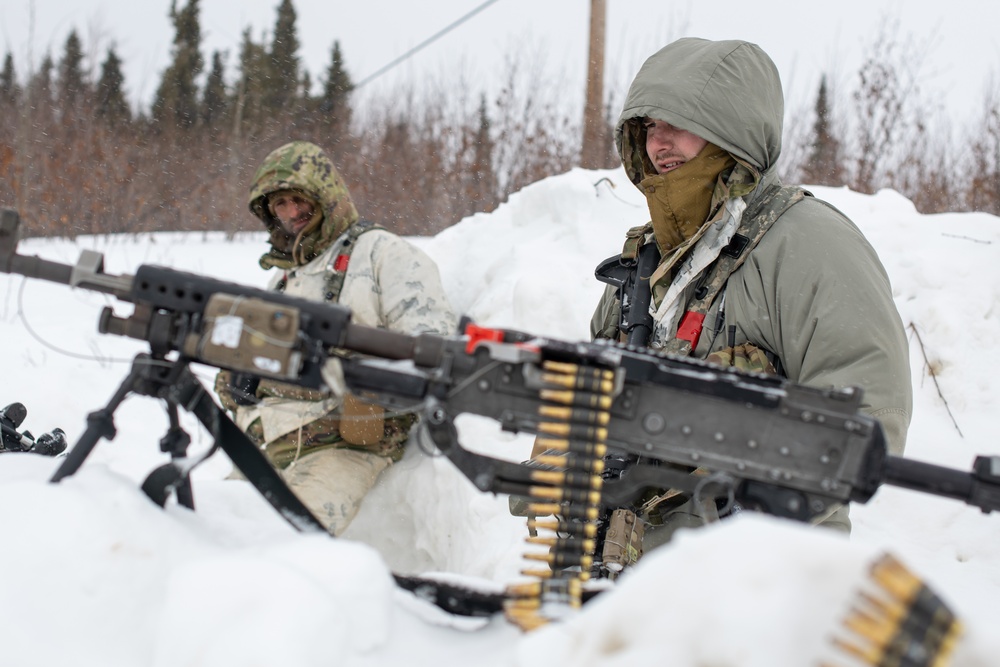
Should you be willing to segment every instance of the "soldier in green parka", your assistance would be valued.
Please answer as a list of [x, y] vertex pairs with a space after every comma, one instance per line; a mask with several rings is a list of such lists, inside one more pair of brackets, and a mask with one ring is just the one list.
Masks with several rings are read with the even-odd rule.
[[[780, 373], [795, 382], [818, 387], [861, 387], [864, 393], [863, 410], [882, 422], [891, 453], [902, 454], [911, 413], [912, 395], [907, 342], [885, 269], [863, 234], [841, 211], [799, 189], [781, 185], [775, 168], [781, 151], [783, 97], [778, 72], [768, 55], [754, 43], [684, 38], [663, 48], [644, 63], [631, 85], [615, 130], [616, 144], [629, 179], [646, 196], [652, 222], [631, 234], [634, 246], [654, 242], [662, 258], [650, 280], [654, 323], [650, 347], [751, 370]], [[678, 527], [702, 525], [703, 520], [688, 498], [663, 493], [670, 498], [647, 504], [645, 549], [664, 543]], [[596, 337], [621, 338], [617, 292], [609, 286], [595, 313], [591, 333]], [[847, 506], [822, 519], [822, 525], [850, 532]]]

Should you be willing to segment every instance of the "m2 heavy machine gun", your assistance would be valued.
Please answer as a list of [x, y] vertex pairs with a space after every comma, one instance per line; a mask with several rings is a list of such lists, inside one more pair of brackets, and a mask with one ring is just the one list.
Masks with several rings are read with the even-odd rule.
[[[525, 555], [538, 566], [524, 571], [533, 581], [508, 587], [503, 594], [482, 594], [418, 578], [397, 576], [398, 582], [449, 611], [480, 616], [500, 611], [526, 629], [542, 624], [581, 604], [585, 580], [592, 574], [601, 509], [629, 506], [650, 489], [672, 489], [725, 506], [731, 503], [806, 522], [845, 502], [866, 502], [883, 483], [961, 500], [989, 512], [1000, 508], [1000, 457], [977, 457], [970, 473], [888, 455], [880, 423], [860, 412], [860, 389], [816, 389], [775, 377], [740, 372], [619, 343], [570, 342], [466, 324], [456, 336], [405, 335], [353, 324], [348, 308], [313, 302], [157, 266], [141, 265], [132, 276], [104, 274], [102, 255], [86, 250], [74, 266], [16, 254], [18, 213], [0, 210], [0, 271], [107, 293], [134, 307], [125, 317], [104, 308], [98, 330], [148, 342], [150, 351], [136, 357], [130, 373], [106, 407], [89, 415], [87, 428], [53, 477], [53, 483], [75, 472], [101, 437], [114, 438], [113, 411], [130, 392], [165, 399], [172, 427], [160, 445], [173, 459], [150, 475], [143, 488], [162, 504], [170, 493], [192, 508], [186, 438], [178, 424], [178, 406], [194, 414], [232, 461], [289, 522], [300, 530], [323, 530], [258, 450], [214, 401], [188, 369], [195, 362], [315, 388], [322, 387], [321, 365], [338, 356], [350, 391], [390, 408], [420, 406], [422, 432], [479, 490], [528, 497], [535, 520], [537, 551]], [[462, 446], [453, 420], [464, 412], [493, 418], [507, 431], [534, 433], [552, 453], [536, 466], [513, 463], [469, 451]], [[636, 460], [624, 473], [604, 476], [604, 458], [611, 451]]]

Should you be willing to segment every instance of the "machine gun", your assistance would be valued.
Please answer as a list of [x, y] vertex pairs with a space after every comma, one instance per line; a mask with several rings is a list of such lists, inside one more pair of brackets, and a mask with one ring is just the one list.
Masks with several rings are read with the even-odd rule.
[[[808, 521], [845, 502], [867, 502], [883, 483], [961, 500], [988, 512], [1000, 508], [1000, 457], [977, 457], [970, 473], [888, 455], [880, 423], [860, 412], [860, 389], [819, 389], [612, 342], [570, 342], [466, 324], [457, 336], [406, 335], [353, 324], [350, 310], [161, 267], [141, 265], [133, 276], [104, 274], [101, 254], [84, 250], [75, 267], [16, 254], [18, 213], [0, 210], [0, 271], [107, 293], [134, 306], [132, 314], [120, 316], [107, 306], [100, 317], [99, 331], [147, 341], [151, 352], [138, 356], [128, 377], [105, 408], [90, 414], [86, 430], [53, 477], [54, 482], [74, 473], [101, 437], [114, 438], [113, 411], [132, 392], [166, 400], [172, 429], [160, 444], [173, 458], [146, 479], [146, 492], [163, 502], [170, 492], [192, 508], [186, 442], [176, 420], [179, 406], [195, 415], [242, 472], [291, 524], [301, 530], [323, 530], [320, 524], [287, 487], [262, 454], [225, 414], [187, 368], [195, 362], [312, 387], [322, 387], [321, 366], [339, 356], [347, 385], [356, 395], [389, 408], [421, 409], [423, 434], [481, 491], [527, 496], [535, 515], [554, 517], [532, 523], [547, 535], [531, 538], [545, 549], [525, 556], [548, 566], [525, 572], [539, 581], [510, 587], [502, 596], [479, 594], [414, 578], [396, 577], [400, 584], [456, 613], [487, 614], [502, 610], [524, 628], [541, 624], [580, 604], [596, 546], [596, 523], [602, 508], [628, 506], [649, 489], [675, 489], [699, 499], [720, 499], [793, 520]], [[462, 446], [453, 420], [465, 412], [493, 418], [507, 431], [534, 433], [554, 454], [534, 468], [472, 452]], [[605, 481], [602, 462], [609, 451], [638, 458], [625, 473]], [[708, 474], [689, 474], [692, 467]]]

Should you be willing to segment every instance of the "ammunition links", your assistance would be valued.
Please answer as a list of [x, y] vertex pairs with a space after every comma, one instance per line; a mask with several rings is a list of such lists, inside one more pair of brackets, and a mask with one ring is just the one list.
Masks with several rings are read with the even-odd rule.
[[953, 612], [924, 582], [890, 554], [885, 554], [872, 566], [871, 575], [876, 589], [874, 594], [863, 590], [858, 592], [858, 600], [842, 623], [851, 638], [833, 637], [834, 646], [863, 664], [875, 667], [937, 667], [950, 664], [953, 651], [962, 631], [962, 624]]
[[523, 570], [521, 574], [536, 580], [508, 586], [505, 613], [509, 620], [525, 630], [531, 630], [563, 617], [582, 606], [582, 583], [589, 578], [595, 552], [608, 424], [614, 384], [612, 371], [556, 362], [544, 362], [537, 443], [549, 451], [533, 460], [541, 465], [531, 473], [531, 483], [526, 494], [529, 504], [529, 545], [545, 547], [544, 551], [531, 550], [525, 554], [525, 560], [548, 565], [545, 569], [534, 567]]

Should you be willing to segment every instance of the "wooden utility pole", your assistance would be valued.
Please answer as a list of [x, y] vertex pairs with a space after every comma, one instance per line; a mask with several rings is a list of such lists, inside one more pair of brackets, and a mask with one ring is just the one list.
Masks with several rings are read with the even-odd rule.
[[588, 71], [583, 126], [583, 138], [581, 156], [581, 164], [582, 168], [595, 169], [604, 167], [608, 150], [607, 142], [608, 138], [602, 109], [606, 12], [606, 0], [591, 0], [591, 14], [590, 18]]

